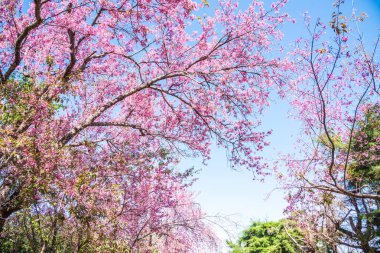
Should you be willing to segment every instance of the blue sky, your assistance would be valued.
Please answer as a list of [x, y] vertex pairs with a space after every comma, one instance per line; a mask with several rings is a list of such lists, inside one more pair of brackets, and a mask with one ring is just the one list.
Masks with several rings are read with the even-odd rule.
[[[193, 166], [202, 170], [198, 175], [198, 181], [194, 184], [193, 189], [196, 194], [196, 199], [209, 215], [219, 215], [228, 217], [239, 225], [238, 227], [230, 226], [226, 227], [232, 237], [236, 237], [241, 229], [247, 227], [252, 220], [277, 220], [283, 218], [282, 211], [286, 204], [281, 190], [273, 191], [277, 186], [275, 180], [270, 177], [263, 183], [253, 180], [252, 172], [246, 171], [235, 171], [229, 168], [224, 150], [213, 147], [211, 158], [207, 165], [203, 165], [200, 161], [188, 159], [180, 164], [187, 168]], [[289, 119], [289, 107], [285, 101], [274, 98], [272, 102], [272, 106], [265, 114], [263, 120], [263, 129], [274, 129], [273, 133], [270, 139], [271, 145], [263, 154], [264, 158], [271, 160], [276, 159], [278, 152], [291, 153], [295, 138], [300, 128], [300, 123]], [[306, 10], [314, 18], [320, 17], [326, 23], [330, 20], [333, 9], [331, 0], [290, 0], [284, 10], [297, 20], [296, 24], [284, 25], [283, 30], [285, 37], [282, 45], [286, 48], [290, 46], [291, 42], [301, 36], [307, 36], [303, 23], [303, 15]], [[364, 35], [365, 40], [372, 43], [380, 31], [380, 0], [346, 0], [345, 8], [347, 16], [351, 14], [352, 4], [354, 4], [359, 14], [363, 11], [367, 13], [369, 17], [365, 23], [360, 28]], [[251, 1], [240, 1], [239, 8], [244, 9]], [[229, 237], [226, 233], [219, 231], [223, 241]], [[210, 1], [211, 8], [217, 4], [215, 0]], [[268, 7], [272, 1], [265, 1]], [[272, 192], [270, 198], [266, 197]]]

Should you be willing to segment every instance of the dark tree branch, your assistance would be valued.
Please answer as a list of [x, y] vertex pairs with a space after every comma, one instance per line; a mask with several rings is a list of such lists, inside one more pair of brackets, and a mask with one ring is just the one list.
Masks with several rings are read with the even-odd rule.
[[43, 22], [42, 18], [41, 17], [41, 12], [42, 4], [41, 0], [34, 0], [35, 5], [34, 12], [36, 20], [35, 22], [29, 25], [19, 34], [15, 43], [14, 52], [14, 59], [12, 63], [8, 69], [5, 73], [4, 76], [1, 74], [1, 83], [4, 85], [17, 67], [18, 67], [21, 62], [21, 53], [22, 45], [26, 40], [31, 31], [35, 29], [40, 26]]
[[77, 48], [75, 44], [75, 32], [70, 29], [68, 29], [68, 33], [70, 45], [70, 60], [69, 64], [66, 69], [64, 73], [62, 78], [64, 82], [65, 82], [69, 81], [70, 77], [71, 74], [77, 60], [76, 57], [76, 48]]

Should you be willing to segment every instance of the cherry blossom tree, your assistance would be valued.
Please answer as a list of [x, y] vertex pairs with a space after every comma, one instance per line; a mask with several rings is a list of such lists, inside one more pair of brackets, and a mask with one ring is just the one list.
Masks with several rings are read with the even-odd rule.
[[[280, 40], [282, 36], [278, 26], [287, 20], [289, 16], [278, 12], [287, 0], [273, 3], [271, 10], [265, 10], [262, 2], [255, 1], [244, 11], [238, 11], [235, 2], [222, 0], [214, 14], [204, 17], [196, 17], [206, 5], [188, 0], [101, 0], [54, 0], [12, 1], [6, 0], [0, 2], [0, 79], [1, 83], [0, 148], [0, 231], [11, 216], [48, 201], [51, 209], [58, 204], [64, 217], [68, 211], [105, 216], [107, 221], [120, 212], [116, 219], [130, 246], [129, 234], [134, 229], [141, 229], [141, 235], [157, 234], [149, 220], [149, 228], [141, 228], [141, 223], [151, 215], [163, 215], [156, 220], [172, 222], [185, 217], [200, 217], [195, 208], [177, 210], [178, 202], [188, 206], [186, 191], [175, 188], [176, 176], [167, 178], [161, 168], [172, 167], [181, 156], [199, 156], [209, 158], [211, 141], [226, 148], [232, 165], [255, 169], [258, 174], [265, 168], [257, 152], [267, 145], [265, 138], [269, 133], [256, 130], [260, 124], [259, 115], [267, 104], [270, 90], [282, 84], [280, 72], [290, 67], [288, 62], [268, 57], [267, 51], [273, 50], [273, 42]], [[178, 244], [168, 245], [160, 239], [160, 246], [170, 248], [169, 252], [176, 251], [175, 245], [189, 245], [180, 238], [186, 239], [183, 225], [168, 231], [167, 239], [172, 237], [171, 231], [177, 231]], [[129, 216], [125, 208], [133, 204], [143, 213]], [[166, 177], [167, 189], [162, 189], [156, 184], [161, 176]], [[147, 201], [136, 200], [131, 195], [141, 193]], [[138, 179], [130, 179], [131, 170], [137, 170]], [[145, 192], [152, 188], [156, 187], [154, 198]], [[165, 196], [171, 186], [174, 195]], [[168, 211], [160, 212], [161, 203]]]
[[[44, 195], [42, 200], [23, 210], [10, 218], [5, 226], [0, 251], [5, 252], [27, 252], [53, 252], [57, 251], [68, 252], [151, 252], [157, 250], [161, 252], [189, 252], [197, 249], [201, 252], [216, 247], [217, 240], [207, 225], [206, 216], [194, 202], [192, 197], [187, 192], [188, 183], [185, 174], [176, 175], [174, 171], [162, 166], [160, 168], [132, 169], [127, 173], [123, 174], [124, 185], [117, 185], [111, 180], [102, 179], [98, 172], [83, 172], [73, 185], [71, 195], [65, 195], [63, 191], [59, 191], [55, 194]], [[107, 171], [106, 178], [119, 177], [116, 171]]]
[[298, 142], [299, 153], [286, 158], [287, 175], [278, 174], [289, 193], [288, 199], [289, 203], [288, 212], [300, 222], [311, 244], [318, 245], [322, 242], [330, 246], [330, 250], [336, 252], [341, 245], [366, 252], [374, 252], [379, 246], [376, 242], [377, 235], [374, 231], [375, 222], [369, 218], [370, 214], [378, 211], [380, 198], [377, 172], [370, 178], [367, 173], [378, 164], [379, 159], [380, 141], [374, 131], [378, 131], [377, 123], [368, 124], [368, 120], [378, 118], [378, 112], [380, 66], [378, 60], [379, 36], [371, 49], [364, 46], [363, 36], [355, 36], [357, 23], [365, 20], [366, 14], [354, 14], [351, 18], [343, 15], [340, 10], [344, 1], [338, 1], [330, 23], [324, 24], [319, 18], [313, 26], [309, 16], [304, 17], [310, 39], [301, 38], [297, 41], [295, 51], [291, 54], [298, 71], [290, 84], [293, 95], [290, 102], [295, 109], [295, 117], [303, 122], [304, 127], [302, 136]]

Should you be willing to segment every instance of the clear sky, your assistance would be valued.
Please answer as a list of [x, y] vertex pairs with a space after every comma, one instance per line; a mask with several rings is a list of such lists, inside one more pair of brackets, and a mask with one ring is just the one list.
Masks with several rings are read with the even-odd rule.
[[[264, 183], [254, 181], [252, 173], [247, 171], [234, 171], [228, 167], [224, 150], [213, 147], [211, 159], [205, 166], [199, 161], [189, 159], [182, 162], [181, 166], [188, 168], [193, 166], [202, 170], [198, 175], [198, 181], [194, 184], [193, 189], [196, 194], [196, 200], [209, 215], [218, 215], [228, 217], [239, 225], [237, 228], [231, 225], [226, 227], [232, 237], [236, 237], [241, 229], [246, 228], [252, 220], [277, 220], [283, 218], [282, 211], [286, 204], [283, 198], [283, 193], [279, 190], [271, 192], [277, 187], [274, 179], [269, 177]], [[270, 139], [271, 145], [263, 154], [264, 158], [271, 160], [276, 159], [278, 152], [291, 153], [295, 138], [300, 128], [300, 123], [288, 118], [289, 112], [289, 107], [285, 101], [274, 98], [272, 102], [272, 106], [265, 114], [263, 118], [263, 129], [274, 129], [273, 133]], [[285, 34], [283, 44], [285, 48], [298, 37], [307, 35], [303, 25], [303, 12], [308, 11], [312, 18], [321, 17], [326, 24], [330, 19], [333, 9], [331, 0], [289, 0], [288, 4], [284, 10], [297, 20], [296, 24], [284, 25], [283, 30]], [[380, 31], [380, 0], [346, 0], [345, 9], [349, 11], [344, 14], [350, 15], [353, 2], [358, 13], [366, 12], [369, 17], [365, 24], [360, 28], [368, 42], [372, 42]], [[239, 8], [244, 9], [252, 1], [246, 0], [240, 0]], [[218, 232], [223, 240], [228, 239], [228, 235], [220, 231]], [[209, 0], [211, 8], [216, 5], [216, 0]], [[269, 6], [271, 1], [264, 1]], [[268, 199], [267, 194], [272, 193]], [[222, 250], [227, 253], [227, 248]]]

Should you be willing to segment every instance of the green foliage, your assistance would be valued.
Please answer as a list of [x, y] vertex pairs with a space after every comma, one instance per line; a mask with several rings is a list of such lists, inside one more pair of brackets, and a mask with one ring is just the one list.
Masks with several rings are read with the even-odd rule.
[[[362, 192], [376, 194], [380, 194], [380, 142], [380, 104], [376, 104], [368, 109], [362, 120], [358, 121], [358, 126], [353, 137], [352, 146], [351, 151], [353, 155], [353, 161], [349, 164], [348, 171], [348, 179], [347, 181], [349, 190], [356, 192]], [[360, 243], [371, 245], [377, 249], [380, 249], [380, 201], [359, 200], [351, 198], [348, 203], [354, 206], [357, 211], [357, 216], [354, 221], [358, 224], [361, 231], [356, 231], [354, 226], [352, 229]]]
[[91, 253], [102, 252], [107, 253], [122, 252], [129, 253], [131, 252], [127, 243], [123, 242], [119, 242], [113, 238], [106, 237], [101, 234], [94, 235], [96, 229], [87, 216], [82, 214], [83, 219], [68, 219], [62, 213], [53, 211], [45, 212], [41, 212], [35, 208], [28, 208], [17, 213], [10, 219], [7, 222], [4, 228], [6, 235], [5, 237], [0, 237], [0, 253], [33, 253], [37, 252], [66, 253], [74, 252], [83, 253]]
[[352, 179], [352, 183], [358, 184], [359, 183], [356, 179], [360, 178], [360, 185], [370, 185], [374, 189], [379, 189], [380, 185], [380, 158], [380, 144], [378, 140], [380, 139], [380, 104], [377, 104], [368, 110], [363, 120], [358, 122], [358, 129], [355, 134], [352, 147], [352, 151], [355, 152], [354, 162], [350, 164], [349, 173]]
[[268, 222], [254, 222], [248, 229], [244, 230], [242, 235], [236, 244], [228, 241], [227, 243], [232, 250], [232, 253], [297, 253], [302, 251], [293, 240], [295, 240], [299, 245], [303, 238], [303, 237], [300, 231], [288, 220], [282, 220], [277, 222], [270, 221]]
[[3, 87], [1, 90], [0, 113], [0, 123], [4, 125], [14, 124], [21, 121], [25, 115], [25, 112], [31, 108], [26, 101], [23, 101], [25, 95], [29, 94], [32, 90], [33, 85], [31, 79], [27, 77], [22, 77], [19, 81], [13, 80], [9, 81], [7, 87]]
[[[40, 84], [37, 86], [32, 78], [26, 76], [22, 76], [17, 78], [13, 78], [6, 83], [8, 84], [0, 89], [0, 125], [11, 125], [18, 126], [21, 122], [27, 118], [32, 118], [35, 114], [37, 109], [33, 105], [31, 98], [41, 93], [41, 91], [45, 89], [44, 84]], [[64, 108], [62, 99], [57, 97], [53, 97], [47, 101], [49, 108], [50, 113], [53, 114], [60, 109]]]

